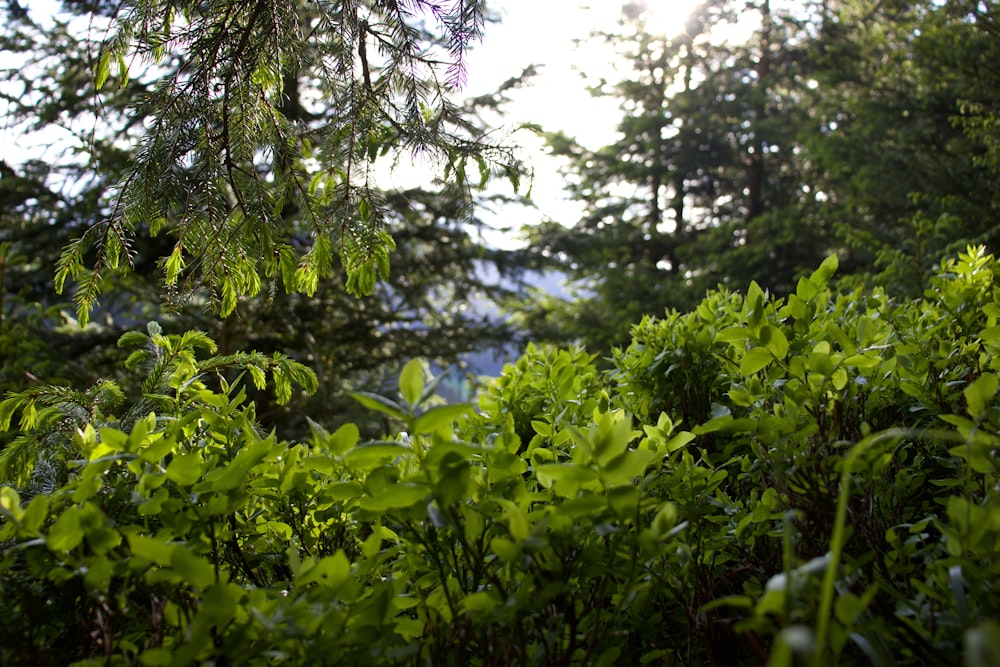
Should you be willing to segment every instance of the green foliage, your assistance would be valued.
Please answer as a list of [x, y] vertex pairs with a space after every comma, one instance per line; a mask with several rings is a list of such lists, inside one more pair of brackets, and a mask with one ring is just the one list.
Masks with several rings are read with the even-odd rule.
[[[96, 20], [108, 26], [102, 43], [88, 45], [89, 90], [112, 103], [111, 122], [119, 122], [120, 105], [142, 119], [123, 121], [136, 145], [99, 220], [66, 244], [56, 264], [55, 285], [60, 294], [70, 280], [80, 322], [86, 324], [110, 277], [134, 269], [145, 253], [137, 239], [169, 234], [168, 250], [160, 256], [165, 288], [207, 289], [224, 318], [233, 312], [239, 300], [266, 292], [270, 281], [286, 293], [315, 294], [319, 284], [342, 268], [348, 293], [368, 296], [388, 274], [393, 243], [390, 212], [376, 175], [404, 153], [421, 154], [440, 171], [442, 180], [464, 195], [500, 173], [516, 183], [520, 169], [507, 147], [488, 144], [451, 96], [464, 83], [466, 51], [481, 35], [485, 9], [479, 3], [387, 2], [228, 2], [214, 3], [139, 1], [125, 3]], [[478, 178], [466, 178], [466, 165], [475, 164]], [[106, 110], [99, 102], [93, 112], [103, 119]]]
[[614, 371], [610, 378], [616, 382], [619, 401], [640, 420], [652, 420], [663, 411], [688, 424], [698, 424], [708, 420], [716, 403], [721, 399], [726, 383], [722, 373], [724, 353], [728, 347], [722, 333], [731, 327], [738, 326], [741, 297], [727, 292], [714, 292], [709, 294], [695, 310], [684, 314], [672, 310], [659, 319], [646, 316], [632, 328], [631, 342], [627, 348], [616, 348], [613, 352]]
[[[106, 17], [126, 9], [115, 4], [66, 2], [67, 14], [51, 15], [39, 7], [2, 6], [5, 28], [0, 33], [4, 59], [0, 88], [8, 107], [9, 131], [29, 145], [52, 146], [41, 156], [15, 151], [0, 168], [0, 244], [9, 244], [9, 258], [0, 262], [3, 314], [0, 330], [0, 395], [44, 383], [83, 388], [103, 380], [115, 380], [128, 395], [141, 379], [122, 368], [127, 353], [114, 343], [141, 322], [160, 321], [169, 331], [202, 330], [218, 343], [220, 356], [246, 350], [290, 355], [315, 371], [319, 385], [315, 394], [296, 393], [288, 403], [278, 403], [272, 389], [247, 388], [264, 428], [278, 427], [287, 439], [308, 436], [307, 415], [331, 430], [352, 421], [369, 437], [385, 426], [347, 395], [353, 390], [383, 391], [395, 379], [400, 359], [422, 356], [441, 369], [460, 364], [469, 352], [506, 344], [513, 336], [509, 326], [490, 315], [490, 303], [517, 286], [515, 254], [485, 246], [489, 228], [472, 209], [470, 195], [484, 201], [487, 196], [459, 184], [454, 177], [398, 190], [397, 181], [409, 182], [408, 143], [397, 134], [374, 137], [393, 148], [364, 174], [373, 179], [367, 195], [377, 202], [382, 229], [375, 252], [362, 253], [365, 236], [311, 235], [310, 211], [298, 196], [272, 202], [276, 209], [269, 214], [292, 239], [269, 254], [254, 249], [245, 255], [261, 274], [239, 279], [260, 289], [257, 297], [239, 296], [238, 290], [207, 287], [198, 279], [211, 263], [195, 257], [185, 245], [196, 241], [195, 235], [178, 236], [183, 207], [169, 208], [165, 219], [143, 218], [136, 225], [129, 270], [102, 273], [102, 298], [81, 327], [71, 298], [75, 291], [67, 281], [65, 299], [52, 293], [52, 268], [65, 248], [89, 228], [103, 228], [155, 115], [152, 108], [135, 102], [156, 96], [154, 72], [144, 70], [142, 58], [126, 60], [134, 70], [122, 88], [115, 59], [110, 59], [111, 76], [98, 93], [93, 76]], [[306, 68], [287, 72], [278, 110], [288, 118], [295, 135], [312, 139], [313, 157], [295, 166], [311, 178], [317, 171], [338, 166], [332, 156], [320, 157], [316, 137], [344, 120], [345, 109], [316, 92], [318, 57]], [[453, 109], [469, 146], [480, 143], [490, 130], [479, 118], [484, 107], [495, 111], [503, 96], [485, 95]], [[271, 189], [257, 195], [274, 196], [283, 163], [264, 151], [257, 156], [255, 176]], [[182, 170], [185, 202], [205, 202], [196, 173]], [[167, 75], [183, 66], [168, 53], [155, 73]], [[304, 17], [315, 17], [317, 4], [296, 1], [289, 6]], [[239, 253], [238, 243], [207, 245], [208, 252]], [[359, 299], [348, 291], [374, 280], [373, 294]], [[224, 320], [211, 315], [224, 300], [233, 313]], [[482, 178], [477, 160], [468, 159], [475, 187]], [[398, 159], [404, 178], [384, 178]], [[84, 266], [93, 267], [96, 256], [85, 242]], [[239, 229], [250, 233], [255, 218], [249, 217]], [[431, 154], [425, 153], [428, 177], [433, 174]], [[319, 198], [327, 184], [319, 179], [314, 195]], [[482, 167], [501, 169], [486, 155]], [[306, 291], [286, 292], [285, 285], [297, 285]], [[87, 129], [76, 134], [65, 133], [67, 126]], [[224, 200], [232, 190], [212, 195]], [[306, 252], [317, 261], [301, 262]]]
[[[0, 662], [30, 664], [815, 664], [994, 664], [1000, 651], [1000, 458], [1000, 267], [980, 246], [941, 263], [943, 250], [993, 238], [995, 195], [995, 28], [989, 4], [825, 2], [805, 21], [753, 3], [762, 23], [747, 48], [714, 44], [709, 26], [741, 4], [711, 1], [674, 41], [644, 36], [634, 55], [639, 77], [618, 87], [630, 102], [619, 145], [589, 152], [555, 136], [556, 151], [579, 158], [579, 190], [592, 205], [579, 235], [541, 226], [538, 249], [579, 265], [594, 299], [558, 312], [612, 351], [606, 373], [583, 348], [531, 347], [470, 405], [443, 405], [424, 361], [407, 363], [391, 396], [373, 369], [387, 360], [457, 351], [462, 339], [430, 344], [449, 325], [428, 309], [475, 282], [448, 284], [489, 255], [470, 246], [462, 194], [497, 170], [517, 180], [505, 151], [481, 150], [480, 130], [460, 120], [435, 78], [440, 47], [451, 52], [453, 85], [482, 15], [480, 4], [391, 3], [262, 3], [126, 3], [127, 13], [97, 2], [95, 20], [115, 18], [100, 50], [58, 21], [45, 36], [11, 4], [3, 49], [38, 54], [14, 79], [38, 94], [15, 105], [14, 122], [40, 127], [108, 109], [89, 143], [100, 174], [75, 165], [65, 187], [54, 187], [58, 164], [1, 165], [0, 332], [5, 386], [17, 389], [0, 401], [0, 426], [10, 441], [0, 453]], [[128, 356], [109, 376], [52, 385], [63, 374], [37, 336], [57, 315], [31, 283], [52, 254], [34, 250], [74, 237], [59, 263], [57, 282], [75, 278], [81, 322], [103, 289], [107, 310], [86, 332], [118, 339]], [[130, 266], [239, 317], [174, 336], [155, 325], [118, 337], [121, 321], [156, 309], [147, 283], [121, 269]], [[438, 155], [452, 192], [382, 193], [372, 182], [381, 155], [416, 147]], [[306, 393], [344, 391], [388, 426], [369, 441], [370, 424], [345, 419], [327, 398], [300, 412], [309, 434], [297, 442], [261, 426], [258, 412]], [[832, 285], [840, 264], [857, 266], [830, 233], [838, 225], [883, 264], [879, 281], [923, 294], [910, 302], [881, 289]], [[339, 293], [379, 290], [377, 317], [350, 310]], [[391, 244], [416, 270], [386, 282]], [[322, 370], [322, 386], [309, 368], [272, 351], [284, 346]], [[701, 293], [720, 280], [749, 288]], [[440, 20], [438, 32], [418, 19], [423, 8]], [[671, 312], [624, 327], [667, 304]], [[315, 320], [327, 326], [318, 333], [298, 331]]]
[[[308, 392], [316, 391], [315, 373], [284, 355], [267, 356], [256, 352], [198, 358], [216, 351], [215, 343], [202, 332], [190, 331], [180, 335], [164, 336], [160, 325], [152, 321], [147, 328], [149, 333], [129, 332], [119, 339], [120, 347], [135, 348], [124, 364], [127, 368], [142, 367], [146, 372], [136, 399], [127, 404], [122, 390], [114, 380], [101, 380], [83, 392], [59, 386], [39, 385], [7, 396], [0, 404], [0, 431], [10, 429], [14, 415], [20, 414], [16, 429], [21, 432], [0, 453], [0, 482], [50, 489], [65, 479], [76, 451], [72, 438], [82, 430], [109, 427], [131, 428], [132, 424], [152, 411], [161, 411], [173, 415], [185, 415], [212, 408], [214, 404], [202, 394], [211, 378], [215, 378], [223, 388], [240, 387], [240, 401], [246, 396], [241, 380], [247, 375], [254, 388], [263, 389], [270, 374], [278, 402], [289, 402], [296, 384]], [[237, 371], [241, 374], [227, 382], [225, 376]], [[37, 469], [41, 476], [32, 476]]]
[[[600, 374], [584, 351], [533, 348], [485, 390], [478, 407], [440, 404], [423, 361], [403, 367], [395, 396], [358, 392], [354, 399], [397, 424], [383, 438], [364, 442], [354, 424], [330, 432], [316, 423], [307, 442], [291, 443], [260, 433], [239, 381], [206, 382], [220, 364], [203, 334], [165, 337], [155, 326], [122, 342], [142, 346], [131, 362], [155, 378], [137, 401], [100, 388], [56, 401], [57, 390], [21, 395], [3, 404], [7, 421], [18, 411], [24, 435], [60, 439], [66, 471], [50, 488], [0, 488], [0, 585], [8, 614], [0, 644], [4, 660], [32, 664], [324, 663], [353, 664], [954, 664], [987, 665], [998, 654], [1000, 499], [997, 495], [1000, 373], [1000, 266], [979, 247], [941, 265], [923, 300], [897, 303], [880, 290], [839, 292], [829, 287], [837, 262], [829, 258], [785, 299], [751, 285], [745, 294], [714, 292], [693, 312], [640, 322], [632, 345], [614, 353], [614, 370]], [[129, 419], [108, 417], [122, 399], [144, 407]], [[239, 360], [252, 380], [264, 367], [253, 355]], [[54, 428], [45, 410], [69, 414], [68, 427]], [[293, 379], [293, 368], [276, 363], [269, 372]]]
[[989, 156], [991, 114], [980, 110], [996, 107], [997, 77], [996, 2], [953, 2], [877, 3], [849, 1], [824, 4], [820, 29], [811, 50], [816, 80], [814, 103], [821, 130], [802, 135], [815, 169], [807, 185], [829, 197], [818, 208], [819, 214], [833, 222], [858, 259], [875, 264], [863, 269], [901, 296], [919, 296], [943, 259], [962, 251], [969, 244], [996, 246], [997, 193]]
[[[594, 358], [579, 347], [560, 349], [529, 344], [524, 353], [514, 364], [508, 364], [497, 381], [486, 388], [480, 400], [481, 410], [491, 418], [480, 425], [488, 431], [512, 433], [520, 440], [519, 448], [524, 447], [531, 451], [539, 441], [552, 436], [552, 429], [564, 424], [573, 424], [592, 415], [601, 397], [601, 383], [593, 362]], [[605, 394], [603, 402], [608, 402]]]
[[[592, 36], [609, 44], [625, 73], [619, 82], [593, 77], [592, 94], [620, 99], [622, 111], [614, 144], [595, 149], [560, 134], [548, 135], [552, 152], [567, 159], [568, 191], [585, 207], [581, 219], [552, 221], [526, 231], [536, 261], [566, 273], [578, 289], [572, 300], [561, 305], [529, 298], [519, 306], [534, 334], [556, 341], [582, 341], [599, 354], [628, 343], [628, 327], [646, 314], [660, 316], [665, 309], [692, 310], [709, 288], [740, 287], [753, 280], [777, 294], [792, 291], [797, 278], [842, 245], [827, 218], [816, 214], [801, 135], [814, 129], [808, 78], [812, 65], [808, 56], [816, 15], [773, 3], [726, 0], [697, 3], [681, 30], [665, 36], [655, 21], [646, 20], [644, 3], [625, 3], [622, 22]], [[751, 29], [732, 33], [727, 27], [736, 21]]]

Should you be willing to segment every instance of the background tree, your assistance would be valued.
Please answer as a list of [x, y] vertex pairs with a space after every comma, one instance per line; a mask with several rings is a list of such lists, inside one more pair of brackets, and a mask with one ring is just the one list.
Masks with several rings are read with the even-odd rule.
[[[640, 3], [625, 4], [621, 32], [600, 36], [623, 52], [632, 75], [619, 83], [600, 82], [594, 93], [621, 97], [623, 114], [616, 143], [595, 151], [559, 134], [549, 138], [554, 153], [569, 158], [570, 192], [588, 205], [586, 217], [569, 228], [557, 220], [528, 233], [542, 263], [553, 263], [580, 283], [579, 299], [569, 306], [549, 302], [521, 309], [527, 324], [544, 331], [544, 319], [569, 338], [581, 338], [599, 350], [624, 340], [631, 324], [645, 313], [662, 313], [664, 308], [685, 308], [697, 303], [706, 290], [722, 283], [740, 284], [752, 278], [777, 290], [788, 290], [798, 273], [819, 262], [834, 246], [828, 227], [797, 224], [811, 204], [800, 188], [801, 142], [797, 134], [808, 114], [802, 103], [808, 82], [802, 71], [807, 26], [763, 2], [705, 2], [691, 15], [684, 31], [670, 38], [653, 32]], [[757, 24], [745, 44], [724, 40], [725, 26]]]
[[690, 16], [684, 32], [668, 37], [655, 33], [640, 3], [625, 3], [620, 31], [599, 36], [624, 55], [632, 71], [622, 82], [598, 82], [593, 91], [623, 100], [618, 141], [595, 151], [559, 134], [549, 137], [553, 153], [568, 158], [569, 192], [587, 205], [584, 218], [568, 226], [561, 219], [528, 231], [536, 261], [566, 272], [575, 283], [577, 297], [570, 302], [548, 297], [516, 305], [523, 322], [541, 337], [584, 341], [598, 353], [626, 340], [629, 327], [644, 313], [661, 314], [665, 308], [688, 309], [715, 285], [739, 286], [753, 280], [777, 295], [792, 292], [799, 277], [833, 251], [840, 255], [842, 275], [858, 274], [911, 295], [920, 294], [940, 260], [973, 243], [996, 243], [995, 130], [990, 112], [997, 104], [995, 3], [806, 2], [787, 4], [706, 1]]
[[812, 46], [818, 85], [813, 104], [818, 125], [808, 137], [812, 186], [825, 197], [818, 213], [835, 221], [843, 237], [865, 258], [867, 272], [878, 282], [890, 284], [901, 293], [920, 295], [941, 258], [978, 242], [995, 248], [997, 191], [986, 161], [987, 134], [973, 130], [984, 109], [997, 107], [997, 33], [989, 33], [997, 3], [959, 1], [946, 2], [827, 2], [821, 16], [821, 28]]

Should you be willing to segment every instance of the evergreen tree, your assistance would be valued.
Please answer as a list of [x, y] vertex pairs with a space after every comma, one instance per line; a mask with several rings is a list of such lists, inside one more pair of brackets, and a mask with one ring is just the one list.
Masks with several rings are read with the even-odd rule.
[[997, 172], [989, 173], [988, 145], [996, 133], [983, 110], [997, 108], [1000, 77], [998, 35], [989, 28], [996, 13], [996, 2], [873, 2], [853, 0], [825, 4], [821, 28], [813, 45], [818, 86], [814, 107], [819, 126], [808, 138], [812, 186], [825, 197], [820, 214], [835, 221], [845, 239], [865, 257], [873, 280], [889, 284], [900, 293], [921, 294], [939, 261], [973, 244], [996, 246]]
[[[467, 352], [511, 340], [511, 332], [481, 305], [501, 293], [516, 269], [506, 254], [487, 249], [482, 222], [473, 213], [470, 189], [499, 168], [516, 180], [517, 163], [489, 164], [489, 156], [506, 155], [506, 149], [487, 146], [481, 140], [488, 130], [476, 120], [479, 109], [499, 104], [503, 94], [457, 104], [451, 100], [461, 75], [461, 49], [478, 29], [482, 7], [455, 2], [449, 15], [439, 3], [285, 3], [267, 30], [283, 30], [297, 20], [292, 47], [269, 42], [248, 27], [261, 19], [245, 2], [178, 8], [174, 20], [156, 19], [153, 6], [136, 5], [130, 13], [113, 5], [65, 2], [67, 13], [49, 21], [9, 6], [2, 48], [16, 65], [8, 71], [4, 91], [14, 129], [25, 136], [44, 136], [54, 147], [37, 160], [12, 165], [0, 180], [5, 206], [0, 241], [8, 242], [9, 258], [3, 264], [5, 316], [0, 334], [40, 343], [37, 355], [4, 356], [2, 389], [25, 388], [30, 367], [46, 381], [88, 384], [114, 373], [121, 355], [114, 343], [122, 333], [159, 319], [170, 333], [198, 327], [219, 341], [221, 353], [250, 349], [293, 354], [318, 374], [320, 391], [279, 408], [269, 395], [256, 396], [265, 423], [306, 430], [306, 416], [333, 427], [358, 413], [345, 393], [356, 388], [375, 389], [404, 359], [420, 355], [444, 367]], [[435, 151], [445, 169], [437, 183], [386, 189], [379, 180], [388, 169], [386, 162], [405, 162], [415, 147], [428, 149], [420, 159], [432, 166]], [[51, 267], [57, 262], [83, 281], [75, 293], [82, 329], [51, 291]], [[437, 6], [444, 33], [436, 35], [425, 26], [404, 30], [409, 46], [389, 49], [390, 28]], [[161, 57], [145, 71], [127, 58], [128, 78], [111, 57], [102, 88], [104, 55], [125, 47], [124, 30], [139, 45], [140, 54]], [[231, 60], [216, 65], [208, 91], [188, 81], [192, 72], [204, 67], [210, 34]], [[352, 62], [354, 80], [348, 71], [331, 69], [322, 49], [334, 49], [334, 27], [356, 37], [340, 56]], [[454, 66], [435, 91], [432, 69], [441, 53], [416, 51], [418, 44], [452, 46]], [[278, 57], [283, 68], [280, 84], [259, 81], [257, 68]], [[223, 90], [228, 75], [256, 102], [256, 112]], [[114, 18], [108, 33], [120, 35], [103, 45], [91, 41], [103, 18]], [[233, 39], [243, 36], [264, 52], [238, 59]], [[242, 147], [218, 143], [228, 113], [233, 142], [238, 138]], [[266, 129], [257, 122], [265, 112], [277, 125]], [[365, 150], [343, 151], [346, 144], [363, 140]], [[91, 302], [98, 288], [104, 291], [91, 318]], [[406, 103], [417, 104], [419, 117], [405, 115]], [[212, 307], [221, 305], [229, 316], [218, 320]], [[264, 146], [265, 133], [284, 144]], [[89, 242], [102, 234], [107, 240], [92, 249]], [[162, 53], [141, 52], [156, 41]], [[198, 141], [215, 141], [216, 155]], [[381, 273], [390, 256], [396, 271]], [[176, 116], [182, 108], [193, 114], [187, 119]]]
[[[517, 168], [503, 149], [487, 146], [469, 132], [450, 96], [465, 78], [464, 55], [470, 43], [479, 37], [483, 21], [482, 4], [461, 0], [448, 3], [379, 1], [318, 3], [261, 0], [257, 2], [160, 2], [146, 0], [110, 10], [106, 39], [89, 49], [96, 90], [140, 79], [145, 87], [143, 96], [130, 98], [146, 124], [130, 128], [141, 142], [101, 221], [68, 247], [57, 265], [57, 288], [71, 277], [80, 283], [75, 295], [82, 322], [100, 294], [105, 275], [137, 261], [136, 233], [173, 235], [173, 247], [163, 263], [166, 285], [208, 285], [224, 316], [233, 311], [238, 297], [260, 293], [264, 276], [286, 291], [312, 293], [333, 271], [336, 257], [347, 274], [346, 287], [354, 294], [370, 294], [377, 279], [387, 277], [392, 242], [375, 176], [377, 158], [393, 151], [425, 152], [444, 165], [446, 177], [459, 188], [468, 187], [467, 166], [477, 167], [480, 180], [487, 180], [493, 167], [510, 172]], [[84, 257], [90, 248], [97, 250], [91, 267]]]
[[[576, 281], [577, 298], [570, 303], [550, 297], [516, 305], [524, 323], [540, 337], [583, 341], [599, 352], [624, 341], [632, 324], [643, 314], [662, 314], [664, 308], [688, 309], [715, 285], [739, 287], [753, 280], [776, 295], [794, 291], [798, 278], [832, 252], [839, 254], [842, 275], [855, 274], [912, 295], [920, 295], [940, 261], [971, 244], [996, 245], [997, 175], [995, 110], [1000, 78], [995, 3], [833, 1], [781, 4], [757, 0], [702, 2], [681, 34], [668, 38], [649, 32], [640, 4], [626, 4], [621, 32], [603, 36], [624, 53], [633, 70], [627, 79], [595, 89], [623, 100], [618, 141], [595, 151], [557, 134], [550, 139], [553, 152], [569, 159], [569, 191], [587, 206], [584, 218], [570, 226], [558, 220], [529, 232], [537, 262], [566, 271]], [[732, 36], [751, 27], [747, 40], [740, 42]], [[744, 30], [725, 30], [734, 22]]]
[[[579, 281], [578, 300], [564, 305], [550, 299], [521, 308], [523, 320], [537, 332], [554, 331], [558, 337], [581, 338], [599, 351], [624, 340], [631, 325], [646, 313], [661, 314], [665, 308], [687, 308], [698, 302], [706, 290], [721, 283], [739, 285], [753, 278], [775, 291], [791, 289], [798, 274], [817, 263], [836, 246], [828, 227], [798, 224], [811, 204], [801, 189], [801, 141], [797, 135], [808, 115], [802, 105], [808, 81], [801, 75], [808, 24], [771, 8], [770, 2], [703, 2], [679, 35], [668, 37], [649, 32], [641, 4], [625, 4], [623, 33], [603, 35], [623, 52], [632, 69], [630, 78], [598, 87], [596, 93], [620, 97], [623, 111], [618, 142], [597, 150], [585, 148], [566, 136], [554, 135], [549, 139], [554, 153], [569, 158], [569, 191], [587, 204], [587, 215], [570, 228], [558, 220], [529, 233], [541, 263], [554, 264]], [[757, 25], [746, 44], [723, 41], [723, 27]]]

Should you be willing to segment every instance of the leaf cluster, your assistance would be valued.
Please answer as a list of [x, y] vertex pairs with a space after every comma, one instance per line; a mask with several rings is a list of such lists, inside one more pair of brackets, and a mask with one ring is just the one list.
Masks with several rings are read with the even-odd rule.
[[2, 628], [6, 660], [153, 664], [311, 662], [354, 664], [810, 664], [952, 664], [959, 654], [970, 665], [989, 665], [997, 656], [998, 497], [1000, 295], [997, 263], [979, 247], [944, 263], [923, 300], [897, 303], [880, 290], [837, 292], [829, 287], [837, 262], [831, 257], [782, 299], [751, 284], [745, 294], [713, 293], [695, 311], [637, 323], [633, 343], [615, 353], [613, 371], [600, 374], [584, 351], [532, 348], [483, 394], [479, 406], [442, 404], [433, 397], [440, 383], [416, 360], [401, 371], [395, 396], [357, 392], [355, 399], [397, 424], [382, 438], [364, 442], [354, 424], [330, 432], [316, 424], [306, 443], [262, 435], [238, 382], [206, 383], [212, 342], [197, 333], [167, 338], [155, 327], [126, 339], [144, 346], [131, 360], [157, 378], [145, 412], [128, 423], [71, 415], [86, 406], [52, 391], [13, 397], [3, 404], [8, 420], [18, 405], [25, 435], [52, 432], [33, 405], [68, 415], [75, 427], [61, 431], [67, 473], [45, 491], [7, 485], [0, 490], [0, 580], [11, 620]]

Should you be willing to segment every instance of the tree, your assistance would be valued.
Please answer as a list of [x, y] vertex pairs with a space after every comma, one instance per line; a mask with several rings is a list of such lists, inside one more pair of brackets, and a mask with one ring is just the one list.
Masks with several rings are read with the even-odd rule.
[[[107, 13], [108, 33], [94, 56], [95, 89], [141, 78], [145, 93], [136, 102], [147, 127], [126, 126], [142, 142], [107, 209], [105, 218], [68, 247], [57, 267], [57, 289], [74, 278], [81, 322], [98, 299], [105, 274], [137, 262], [134, 234], [170, 232], [174, 245], [163, 265], [166, 285], [207, 285], [224, 316], [232, 312], [239, 296], [259, 294], [264, 276], [287, 290], [311, 293], [333, 270], [336, 256], [347, 273], [347, 287], [354, 294], [371, 294], [377, 278], [388, 276], [391, 242], [374, 176], [377, 157], [394, 150], [423, 151], [442, 161], [458, 188], [468, 187], [467, 163], [474, 162], [483, 181], [489, 178], [492, 158], [500, 170], [516, 169], [508, 153], [470, 136], [448, 94], [464, 80], [463, 56], [470, 42], [480, 37], [483, 6], [469, 1], [399, 3], [395, 1], [314, 3], [261, 0], [253, 3], [137, 2]], [[97, 248], [92, 268], [86, 268], [85, 252]]]
[[989, 136], [995, 136], [995, 129], [984, 133], [975, 129], [983, 110], [997, 104], [997, 34], [988, 32], [996, 3], [873, 2], [857, 1], [825, 3], [819, 31], [811, 47], [818, 86], [813, 106], [818, 126], [806, 140], [810, 158], [810, 185], [825, 197], [818, 214], [835, 221], [842, 235], [865, 261], [870, 279], [911, 295], [921, 295], [940, 260], [972, 244], [996, 245], [997, 192], [988, 165]]
[[[588, 205], [586, 217], [568, 228], [556, 221], [529, 233], [544, 262], [552, 262], [581, 282], [580, 298], [570, 306], [555, 304], [557, 325], [571, 338], [582, 338], [599, 351], [626, 339], [629, 326], [646, 313], [693, 306], [712, 286], [756, 280], [780, 293], [793, 289], [797, 276], [837, 246], [828, 227], [797, 224], [811, 205], [798, 180], [802, 167], [799, 132], [808, 115], [802, 104], [808, 82], [801, 75], [808, 26], [764, 2], [704, 2], [689, 19], [685, 31], [671, 38], [650, 32], [640, 3], [625, 4], [624, 33], [603, 35], [625, 54], [632, 75], [617, 84], [602, 82], [594, 92], [621, 98], [623, 114], [617, 143], [597, 150], [588, 149], [561, 135], [550, 137], [553, 153], [569, 158], [570, 192]], [[757, 26], [746, 43], [722, 41], [721, 29], [730, 24]], [[528, 305], [525, 320], [533, 325], [546, 316]]]
[[[587, 205], [587, 216], [570, 227], [554, 222], [531, 232], [538, 262], [557, 266], [578, 281], [579, 298], [570, 304], [551, 299], [520, 306], [524, 322], [542, 335], [586, 341], [596, 352], [625, 341], [629, 326], [643, 314], [691, 307], [708, 288], [756, 281], [774, 294], [790, 294], [805, 271], [831, 252], [841, 256], [842, 278], [853, 276], [915, 296], [921, 294], [942, 259], [971, 244], [996, 244], [996, 124], [997, 40], [995, 3], [881, 2], [854, 0], [776, 5], [765, 0], [750, 2], [704, 2], [688, 21], [686, 32], [671, 38], [650, 34], [639, 3], [627, 4], [623, 33], [604, 36], [624, 52], [633, 72], [615, 85], [602, 82], [596, 92], [620, 97], [623, 111], [618, 142], [594, 151], [563, 136], [551, 137], [552, 152], [569, 158], [570, 191]], [[744, 43], [723, 34], [733, 20], [749, 36]]]
[[[159, 65], [143, 71], [135, 62], [126, 81], [114, 59], [99, 95], [93, 70], [102, 52], [71, 13], [43, 25], [9, 7], [3, 49], [21, 61], [11, 69], [4, 93], [18, 130], [44, 133], [60, 152], [12, 166], [14, 177], [1, 180], [10, 198], [0, 233], [16, 257], [32, 258], [7, 267], [6, 294], [23, 302], [15, 318], [39, 345], [46, 364], [31, 364], [42, 380], [86, 385], [108, 376], [125, 383], [115, 342], [123, 333], [158, 319], [170, 333], [199, 328], [217, 340], [224, 354], [249, 349], [293, 354], [317, 372], [320, 390], [312, 399], [298, 394], [288, 406], [278, 406], [269, 394], [256, 394], [262, 422], [306, 434], [306, 414], [331, 427], [357, 416], [356, 404], [345, 396], [353, 387], [379, 388], [404, 358], [420, 355], [446, 368], [466, 352], [511, 339], [510, 329], [475, 304], [499, 296], [516, 267], [506, 254], [487, 249], [482, 240], [483, 224], [473, 210], [471, 186], [490, 175], [488, 157], [510, 153], [482, 142], [488, 130], [476, 118], [481, 109], [501, 104], [504, 91], [467, 102], [454, 102], [457, 68], [435, 93], [430, 71], [388, 67], [404, 51], [381, 52], [365, 43], [371, 89], [365, 93], [365, 65], [357, 62], [353, 85], [344, 70], [332, 81], [323, 80], [321, 48], [332, 49], [331, 20], [353, 21], [337, 12], [365, 13], [359, 5], [292, 3], [285, 8], [313, 31], [299, 36], [296, 48], [310, 49], [285, 63], [290, 67], [315, 55], [317, 61], [284, 72], [280, 88], [256, 99], [270, 118], [284, 117], [285, 148], [257, 151], [249, 161], [207, 156], [196, 141], [179, 163], [160, 162], [168, 177], [157, 178], [149, 163], [156, 151], [175, 151], [200, 131], [206, 138], [223, 131], [220, 119], [235, 104], [219, 88], [206, 91], [176, 83], [203, 64], [198, 40], [183, 44], [166, 41]], [[400, 161], [421, 141], [430, 153], [420, 158], [429, 166], [436, 150], [445, 167], [437, 183], [385, 188], [386, 161]], [[51, 268], [66, 245], [61, 267], [85, 250], [94, 271], [75, 266], [84, 282], [76, 292], [79, 320], [50, 292]], [[389, 259], [390, 236], [396, 270], [375, 282], [368, 297], [353, 297], [363, 272], [359, 244], [370, 231], [386, 243], [367, 257]], [[191, 5], [169, 25], [176, 39], [217, 28], [230, 5], [223, 3], [209, 16]], [[86, 251], [94, 235], [154, 232], [160, 233], [131, 243], [119, 270], [108, 273], [109, 245]], [[369, 15], [367, 28], [339, 26], [376, 41], [393, 21], [414, 20], [431, 3], [411, 3], [379, 24]], [[334, 143], [348, 141], [353, 111], [366, 114], [365, 151], [336, 153]], [[403, 116], [398, 94], [408, 80], [424, 98], [422, 120]], [[4, 358], [5, 390], [30, 386], [19, 358]], [[117, 12], [119, 29], [150, 24], [153, 8], [138, 4], [131, 14]], [[247, 63], [216, 64], [223, 79], [230, 70], [246, 91], [258, 84], [246, 76]], [[241, 3], [232, 3], [229, 21], [240, 36], [251, 20]], [[334, 190], [354, 201], [355, 213], [337, 219], [346, 200], [330, 200]], [[88, 310], [87, 286], [104, 291], [95, 311]], [[93, 22], [116, 15], [116, 6], [101, 4]], [[228, 222], [209, 234], [206, 226], [221, 210]], [[408, 36], [435, 43], [439, 38], [422, 27]], [[162, 144], [168, 126], [176, 127], [178, 146]], [[67, 3], [68, 12], [90, 13], [91, 3]], [[215, 233], [235, 234], [232, 243], [212, 244]], [[443, 15], [447, 30], [459, 30], [458, 16]], [[433, 53], [413, 56], [429, 68], [436, 67]], [[136, 28], [139, 45], [160, 38]], [[224, 304], [230, 316], [219, 320], [210, 306]], [[495, 166], [517, 179], [515, 162]], [[278, 250], [277, 265], [263, 249], [265, 241]], [[206, 93], [214, 111], [191, 100]], [[165, 80], [175, 86], [176, 101], [167, 100]], [[187, 120], [171, 116], [183, 108], [196, 113]], [[317, 233], [317, 212], [321, 212], [327, 234]], [[173, 276], [177, 257], [190, 265]], [[239, 135], [252, 143], [257, 125]], [[238, 297], [240, 281], [254, 289]], [[312, 261], [327, 252], [326, 268]], [[371, 215], [363, 225], [358, 218], [362, 209]], [[387, 10], [394, 3], [377, 3], [376, 11]], [[167, 199], [183, 195], [189, 206]], [[243, 216], [254, 205], [260, 216]]]

